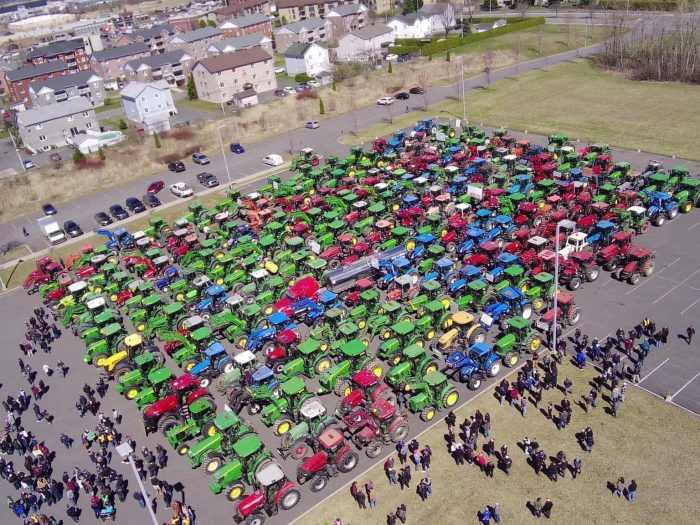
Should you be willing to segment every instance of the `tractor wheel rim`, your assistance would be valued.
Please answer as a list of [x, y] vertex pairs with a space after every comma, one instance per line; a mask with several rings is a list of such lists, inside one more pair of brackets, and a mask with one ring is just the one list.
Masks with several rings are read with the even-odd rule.
[[130, 400], [133, 400], [136, 396], [138, 394], [138, 390], [136, 389], [130, 389], [126, 391], [126, 395], [125, 397]]
[[431, 410], [426, 413], [426, 419], [431, 420], [434, 418], [435, 412], [432, 410]]
[[213, 460], [207, 464], [206, 470], [211, 473], [216, 472], [214, 471], [218, 470], [219, 464], [219, 460]]
[[541, 344], [541, 340], [538, 338], [539, 339], [535, 339], [532, 341], [530, 346], [531, 350], [535, 351], [539, 348]]
[[208, 429], [207, 434], [207, 436], [210, 437], [216, 435], [217, 431], [215, 427], [213, 426], [212, 426]]
[[178, 453], [181, 457], [182, 456], [186, 455], [189, 450], [190, 447], [187, 445], [182, 445], [182, 446], [178, 448]]
[[518, 362], [517, 361], [517, 356], [513, 355], [512, 355], [509, 360], [509, 362], [511, 366]]
[[453, 392], [448, 395], [446, 400], [446, 404], [448, 407], [452, 406], [458, 401], [459, 395], [457, 392]]
[[235, 487], [230, 490], [228, 494], [230, 499], [234, 500], [239, 499], [243, 491], [240, 487]]
[[381, 365], [376, 365], [372, 370], [373, 374], [377, 377], [381, 377], [383, 373], [383, 369]]
[[426, 374], [437, 371], [437, 365], [431, 365], [426, 368]]
[[277, 433], [280, 435], [285, 434], [290, 430], [290, 423], [285, 421], [280, 424], [277, 429]]
[[322, 360], [318, 365], [317, 368], [319, 372], [324, 372], [330, 368], [330, 362], [326, 360]]

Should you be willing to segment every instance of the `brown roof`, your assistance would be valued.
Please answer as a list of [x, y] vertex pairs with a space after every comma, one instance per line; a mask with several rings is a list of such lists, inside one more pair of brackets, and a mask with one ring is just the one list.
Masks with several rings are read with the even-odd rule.
[[210, 73], [220, 72], [243, 66], [260, 62], [267, 60], [271, 60], [271, 56], [260, 47], [257, 47], [229, 53], [221, 54], [215, 57], [204, 59], [196, 63], [202, 65]]
[[248, 9], [252, 9], [265, 4], [269, 3], [269, 0], [242, 0], [241, 2], [231, 3], [225, 7], [215, 11], [216, 14], [222, 16], [235, 15], [240, 13], [244, 13]]
[[334, 3], [338, 0], [278, 0], [278, 9], [287, 8], [302, 7], [307, 6]]

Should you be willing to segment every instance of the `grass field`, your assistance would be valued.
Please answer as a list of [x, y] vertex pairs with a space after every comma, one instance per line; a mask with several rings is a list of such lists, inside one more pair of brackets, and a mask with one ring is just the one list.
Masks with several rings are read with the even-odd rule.
[[[696, 160], [700, 158], [700, 153], [689, 138], [693, 135], [695, 124], [700, 121], [700, 87], [685, 84], [642, 82], [628, 80], [598, 71], [583, 61], [558, 65], [494, 84], [488, 89], [469, 92], [467, 96], [467, 114], [470, 121], [545, 134], [558, 131], [583, 141], [606, 142], [617, 146]], [[345, 136], [341, 141], [346, 144], [359, 144], [378, 136], [390, 134], [395, 129], [411, 125], [423, 112], [418, 112], [395, 118], [393, 124], [383, 124], [364, 129], [356, 136]], [[430, 107], [429, 113], [454, 117], [462, 114], [462, 103], [457, 100], [446, 100]], [[683, 100], [683, 104], [669, 104], [669, 100]]]
[[[567, 376], [573, 380], [574, 387], [572, 423], [561, 432], [530, 404], [526, 419], [515, 409], [509, 406], [500, 407], [491, 389], [456, 413], [458, 423], [480, 410], [491, 414], [492, 432], [497, 449], [505, 443], [514, 462], [510, 478], [498, 469], [493, 478], [487, 478], [477, 467], [467, 464], [458, 467], [446, 452], [445, 438], [446, 426], [442, 421], [419, 438], [422, 447], [429, 443], [434, 453], [430, 472], [433, 484], [433, 495], [423, 504], [414, 489], [422, 476], [422, 472], [412, 472], [411, 488], [402, 493], [397, 485], [389, 486], [380, 461], [372, 470], [355, 479], [361, 487], [367, 479], [372, 479], [377, 489], [378, 507], [372, 510], [359, 510], [349, 494], [349, 483], [354, 479], [347, 477], [348, 486], [298, 521], [298, 525], [329, 525], [339, 516], [347, 524], [384, 524], [387, 514], [404, 502], [407, 507], [408, 523], [449, 525], [478, 524], [477, 512], [498, 501], [502, 505], [502, 523], [527, 525], [539, 522], [526, 507], [526, 503], [540, 497], [550, 497], [554, 504], [551, 523], [584, 524], [696, 524], [700, 506], [693, 487], [697, 486], [695, 469], [689, 463], [700, 455], [700, 440], [694, 438], [700, 431], [700, 419], [631, 386], [617, 419], [603, 412], [608, 403], [602, 401], [589, 416], [576, 405], [582, 394], [590, 389], [588, 382], [594, 375], [590, 367], [581, 372], [567, 364], [559, 369], [560, 383]], [[534, 473], [518, 444], [526, 436], [537, 442], [551, 457], [563, 450], [571, 464], [576, 456], [582, 458], [582, 475], [573, 481], [570, 474], [556, 483]], [[631, 503], [612, 495], [606, 483], [616, 481], [622, 475], [628, 482], [634, 478], [639, 486], [637, 502]], [[596, 444], [591, 455], [580, 448], [574, 435], [588, 426], [593, 428]], [[556, 405], [564, 395], [558, 390], [544, 393], [543, 407], [550, 400]], [[479, 448], [486, 442], [480, 435]]]
[[203, 100], [197, 99], [191, 100], [186, 97], [177, 100], [175, 104], [177, 106], [187, 107], [193, 109], [212, 113], [221, 114], [221, 105], [210, 102]]

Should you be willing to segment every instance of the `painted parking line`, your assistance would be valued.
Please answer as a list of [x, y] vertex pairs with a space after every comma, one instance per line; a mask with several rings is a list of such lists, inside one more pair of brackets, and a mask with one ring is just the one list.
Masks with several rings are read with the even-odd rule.
[[688, 232], [689, 231], [693, 229], [699, 225], [700, 225], [700, 221], [696, 223], [688, 228]]
[[684, 314], [699, 302], [700, 302], [700, 298], [699, 298], [692, 303], [682, 311], [681, 310], [680, 315], [682, 315]]
[[626, 292], [626, 295], [629, 295], [636, 291], [646, 284], [650, 282], [655, 276], [656, 278], [656, 274], [646, 279], [641, 283], [636, 285], [633, 285], [633, 287], [630, 291]]
[[644, 375], [644, 377], [640, 380], [638, 384], [642, 383], [645, 380], [661, 367], [667, 362], [671, 359], [669, 358], [671, 357], [667, 358], [648, 373]]
[[[681, 282], [661, 275], [657, 275], [659, 278], [672, 283], [679, 285], [683, 283]], [[700, 288], [686, 284], [685, 283], [684, 288], [691, 289], [696, 291], [700, 291]]]
[[671, 402], [682, 390], [683, 390], [693, 382], [696, 378], [700, 376], [700, 372], [698, 372], [695, 376], [688, 381], [670, 397]]
[[672, 266], [679, 261], [680, 261], [681, 257], [679, 257], [677, 258], [669, 264], [664, 267], [656, 273], [660, 273], [666, 270]]
[[698, 273], [700, 272], [700, 268], [690, 275], [685, 279], [670, 289], [665, 293], [655, 300], [652, 304], [655, 304], [671, 293], [675, 290], [693, 277]]
[[638, 384], [632, 383], [632, 385], [649, 394], [654, 396], [675, 406], [678, 408], [696, 416], [700, 416], [700, 414], [689, 408], [679, 404], [670, 399], [663, 396]]

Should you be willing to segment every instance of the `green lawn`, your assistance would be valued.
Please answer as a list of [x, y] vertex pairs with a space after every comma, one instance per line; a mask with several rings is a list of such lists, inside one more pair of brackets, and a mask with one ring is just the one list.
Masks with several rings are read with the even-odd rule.
[[105, 100], [105, 105], [101, 106], [95, 108], [95, 113], [99, 114], [100, 113], [107, 111], [121, 108], [121, 105], [119, 97], [110, 97], [108, 96]]
[[9, 136], [9, 131], [5, 130], [1, 130], [0, 133], [0, 139], [8, 138]]
[[116, 116], [118, 117], [111, 117], [100, 119], [99, 120], [100, 125], [113, 130], [119, 130], [119, 124], [121, 120], [127, 120], [122, 117]]
[[176, 106], [186, 107], [197, 110], [202, 111], [213, 113], [221, 113], [221, 105], [210, 102], [203, 100], [197, 99], [191, 100], [185, 97], [180, 99], [175, 102]]

